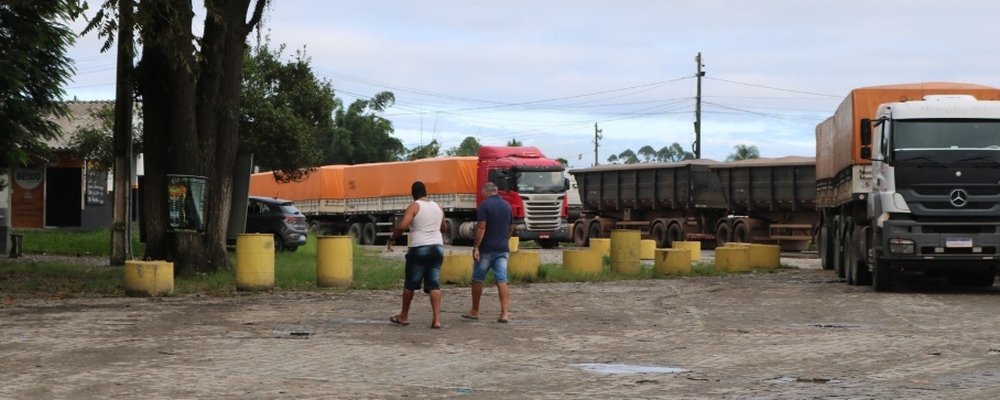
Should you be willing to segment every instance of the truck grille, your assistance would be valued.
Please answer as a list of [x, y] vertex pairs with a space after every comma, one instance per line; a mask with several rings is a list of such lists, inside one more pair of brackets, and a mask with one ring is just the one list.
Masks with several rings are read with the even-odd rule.
[[536, 231], [553, 231], [559, 228], [561, 220], [562, 202], [562, 197], [559, 195], [523, 195], [521, 197], [525, 207], [525, 222], [527, 230]]

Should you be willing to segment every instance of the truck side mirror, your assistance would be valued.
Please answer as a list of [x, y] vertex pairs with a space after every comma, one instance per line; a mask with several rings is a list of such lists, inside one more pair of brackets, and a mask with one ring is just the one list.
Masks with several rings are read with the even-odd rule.
[[[860, 138], [862, 146], [871, 146], [872, 142], [872, 127], [870, 119], [865, 118], [860, 120]], [[869, 153], [870, 155], [870, 148]]]
[[871, 147], [864, 147], [860, 149], [860, 155], [862, 159], [871, 159], [872, 157], [872, 152]]
[[562, 190], [566, 191], [570, 190], [571, 187], [570, 182], [568, 178], [564, 178], [564, 189]]

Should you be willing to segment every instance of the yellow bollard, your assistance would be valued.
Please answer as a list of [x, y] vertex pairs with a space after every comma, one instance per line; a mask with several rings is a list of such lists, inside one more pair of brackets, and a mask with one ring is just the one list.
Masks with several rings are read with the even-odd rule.
[[611, 231], [611, 247], [610, 251], [611, 265], [611, 271], [627, 275], [633, 275], [637, 274], [641, 271], [640, 248], [640, 232], [636, 230], [632, 230], [617, 229]]
[[683, 274], [690, 273], [691, 269], [691, 261], [690, 250], [684, 249], [655, 249], [654, 269], [661, 274]]
[[644, 239], [640, 241], [640, 260], [653, 260], [655, 255], [656, 244], [655, 240], [648, 239]]
[[567, 249], [563, 251], [563, 261], [564, 269], [572, 273], [585, 274], [599, 274], [603, 269], [603, 260], [600, 252], [589, 249]]
[[272, 234], [238, 234], [236, 248], [236, 263], [235, 282], [237, 290], [249, 290], [272, 289], [274, 285], [274, 239]]
[[611, 243], [609, 238], [591, 238], [589, 248], [598, 251], [603, 256], [610, 256], [610, 249]]
[[461, 283], [471, 278], [474, 260], [471, 252], [463, 252], [461, 253], [449, 253], [444, 255], [444, 259], [442, 263], [439, 279], [440, 283]]
[[158, 296], [167, 295], [173, 292], [174, 288], [174, 271], [172, 262], [162, 261], [152, 261], [126, 260], [124, 269], [125, 279], [125, 293], [129, 296]]
[[780, 265], [780, 246], [776, 245], [754, 244], [749, 245], [749, 264], [751, 268], [778, 268]]
[[509, 248], [511, 253], [519, 251], [519, 248], [520, 238], [513, 236], [509, 238]]
[[317, 238], [316, 273], [318, 287], [331, 287], [348, 288], [352, 284], [353, 276], [353, 248], [351, 238], [347, 236], [326, 236]]
[[509, 278], [518, 277], [523, 277], [532, 278], [537, 277], [540, 260], [540, 255], [538, 251], [525, 250], [510, 254], [508, 261], [508, 274]]
[[675, 249], [684, 249], [689, 250], [692, 262], [697, 262], [701, 260], [701, 241], [674, 241], [671, 246]]
[[724, 246], [722, 247], [717, 247], [715, 251], [715, 265], [717, 270], [722, 271], [737, 272], [750, 270], [749, 261], [749, 250], [748, 246]]

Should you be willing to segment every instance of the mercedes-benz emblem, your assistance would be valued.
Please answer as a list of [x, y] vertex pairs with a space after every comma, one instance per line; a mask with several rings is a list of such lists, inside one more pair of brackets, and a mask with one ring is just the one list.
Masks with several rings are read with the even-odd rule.
[[965, 190], [961, 189], [956, 189], [951, 192], [949, 196], [951, 204], [955, 207], [958, 208], [964, 207], [968, 202], [968, 194]]

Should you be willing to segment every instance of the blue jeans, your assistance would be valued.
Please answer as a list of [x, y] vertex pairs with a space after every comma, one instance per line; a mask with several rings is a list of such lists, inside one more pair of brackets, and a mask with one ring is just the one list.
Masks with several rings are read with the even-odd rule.
[[440, 289], [439, 277], [441, 268], [443, 261], [444, 251], [442, 245], [426, 245], [428, 246], [410, 247], [405, 255], [405, 275], [404, 288], [410, 290], [419, 290], [422, 282], [424, 292], [428, 293], [432, 290]]
[[472, 277], [472, 282], [484, 282], [487, 271], [492, 270], [496, 283], [507, 282], [507, 265], [510, 252], [497, 252], [495, 253], [480, 253], [480, 259], [474, 263], [474, 267]]

